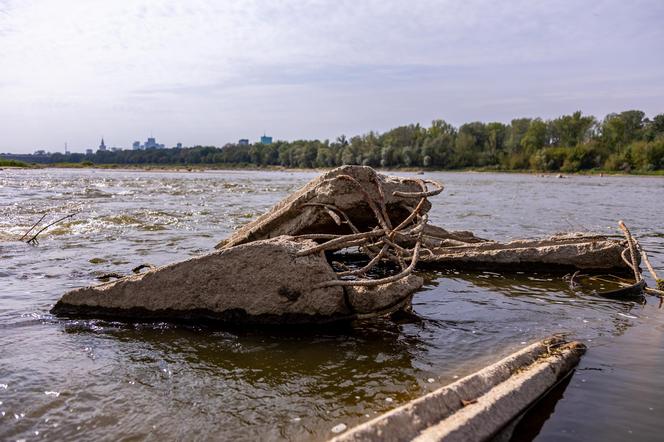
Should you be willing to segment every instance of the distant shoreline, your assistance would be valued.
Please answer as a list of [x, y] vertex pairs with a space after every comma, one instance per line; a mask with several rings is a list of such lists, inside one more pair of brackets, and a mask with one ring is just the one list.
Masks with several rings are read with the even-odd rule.
[[[229, 170], [248, 171], [323, 172], [334, 168], [297, 168], [271, 165], [258, 167], [250, 164], [221, 164], [217, 165], [207, 164], [191, 164], [187, 165], [175, 164], [145, 164], [141, 165], [123, 164], [100, 164], [84, 165], [80, 163], [55, 163], [51, 164], [43, 164], [19, 166], [13, 165], [0, 165], [0, 170], [5, 169], [86, 169], [129, 171], [162, 172], [179, 172], [222, 171]], [[421, 173], [434, 172], [459, 173], [491, 173], [535, 175], [559, 177], [572, 176], [647, 176], [664, 177], [664, 169], [650, 172], [621, 172], [602, 170], [589, 170], [567, 173], [556, 171], [517, 170], [505, 170], [490, 168], [473, 168], [451, 169], [403, 167], [401, 168], [375, 168], [378, 170], [385, 171]]]

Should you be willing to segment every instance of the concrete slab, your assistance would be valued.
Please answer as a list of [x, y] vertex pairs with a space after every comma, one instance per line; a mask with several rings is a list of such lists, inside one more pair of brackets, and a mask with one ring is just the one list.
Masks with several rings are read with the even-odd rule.
[[559, 337], [552, 337], [532, 344], [477, 372], [399, 407], [334, 438], [333, 442], [368, 441], [478, 441], [490, 439], [535, 401], [543, 395], [574, 368], [585, 351], [585, 346], [578, 342], [567, 342]]

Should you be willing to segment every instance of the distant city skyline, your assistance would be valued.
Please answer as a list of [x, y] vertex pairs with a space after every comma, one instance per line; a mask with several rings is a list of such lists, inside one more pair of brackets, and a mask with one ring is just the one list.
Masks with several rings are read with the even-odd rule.
[[[148, 136], [144, 144], [139, 141], [134, 141], [127, 146], [115, 145], [112, 143], [107, 143], [104, 136], [102, 136], [98, 146], [94, 147], [95, 143], [91, 143], [77, 150], [75, 148], [73, 151], [66, 141], [61, 149], [56, 148], [40, 147], [36, 148], [33, 152], [20, 152], [23, 153], [32, 153], [39, 154], [60, 152], [61, 153], [80, 153], [92, 151], [105, 151], [130, 150], [176, 147], [182, 148], [183, 144], [180, 142], [174, 143], [173, 146], [167, 146], [163, 143], [157, 143], [155, 136]], [[6, 153], [17, 153], [19, 152], [14, 152], [6, 151]]]
[[266, 1], [242, 2], [151, 0], [101, 2], [86, 0], [0, 0], [0, 152], [30, 153], [39, 148], [62, 152], [67, 141], [69, 151], [78, 152], [97, 146], [101, 133], [109, 146], [131, 147], [137, 134], [154, 132], [165, 145], [221, 145], [244, 138], [256, 143], [266, 128], [275, 139], [328, 139], [386, 130], [402, 124], [419, 123], [426, 125], [438, 117], [456, 125], [472, 121], [508, 121], [515, 117], [553, 118], [579, 110], [602, 119], [608, 113], [638, 108], [651, 116], [664, 111], [664, 2], [657, 0], [617, 0], [537, 2], [518, 0], [508, 2], [425, 0], [414, 2], [384, 1]]
[[[56, 148], [40, 147], [34, 149], [30, 152], [21, 152], [8, 150], [4, 151], [0, 150], [0, 153], [8, 153], [35, 154], [40, 155], [58, 153], [87, 153], [99, 151], [136, 150], [193, 147], [194, 145], [185, 146], [182, 142], [177, 142], [172, 145], [168, 145], [156, 142], [156, 137], [152, 136], [148, 136], [144, 144], [137, 140], [133, 141], [129, 146], [113, 145], [107, 144], [104, 137], [102, 136], [98, 146], [92, 147], [93, 143], [78, 150], [73, 150], [69, 147], [68, 142], [64, 143], [61, 149]], [[272, 143], [273, 137], [265, 135], [265, 133], [253, 141], [245, 138], [238, 140], [230, 140], [222, 144], [218, 144], [214, 146], [220, 147], [226, 144], [235, 144], [246, 145], [254, 143], [268, 144]]]

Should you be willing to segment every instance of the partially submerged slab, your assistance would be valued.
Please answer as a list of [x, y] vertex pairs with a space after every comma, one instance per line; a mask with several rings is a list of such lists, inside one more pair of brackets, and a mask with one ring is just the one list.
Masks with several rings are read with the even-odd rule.
[[333, 439], [334, 442], [381, 441], [475, 441], [488, 440], [500, 431], [531, 404], [543, 395], [574, 369], [585, 350], [585, 346], [577, 342], [567, 343], [556, 336], [532, 344], [485, 368], [458, 381], [407, 403], [372, 420], [360, 425]]
[[[626, 268], [622, 259], [623, 243], [598, 236], [578, 235], [557, 236], [541, 240], [517, 240], [505, 244], [479, 238], [470, 232], [452, 232], [428, 224], [429, 198], [443, 191], [442, 185], [431, 180], [391, 177], [378, 173], [370, 167], [344, 166], [323, 174], [217, 245], [216, 252], [94, 287], [83, 288], [65, 294], [53, 309], [53, 313], [139, 319], [210, 319], [240, 323], [320, 323], [386, 314], [409, 306], [412, 295], [424, 282], [412, 273], [418, 264], [446, 267], [455, 266], [514, 269], [526, 266], [561, 266], [587, 270]], [[357, 269], [340, 262], [332, 267], [329, 254], [345, 249], [356, 249], [369, 260], [365, 266]], [[384, 274], [379, 279], [369, 274]], [[398, 271], [385, 271], [390, 266]]]
[[[367, 200], [375, 201], [377, 205], [383, 200], [387, 212], [395, 226], [409, 215], [418, 203], [417, 199], [395, 195], [394, 192], [418, 192], [422, 189], [414, 180], [380, 174], [370, 167], [362, 166], [342, 166], [329, 171], [314, 179], [274, 206], [267, 212], [236, 231], [228, 238], [217, 244], [216, 248], [230, 247], [252, 241], [284, 235], [294, 236], [313, 233], [336, 234], [354, 233], [348, 222], [363, 232], [376, 226], [376, 219]], [[420, 211], [426, 213], [431, 205], [427, 202]]]
[[[388, 231], [408, 236], [416, 216], [422, 227], [429, 204], [422, 192], [427, 186], [420, 180], [385, 177], [366, 167], [341, 167], [325, 174], [277, 205], [269, 212], [238, 231], [213, 253], [98, 286], [79, 289], [64, 295], [52, 311], [57, 314], [81, 315], [139, 319], [209, 319], [240, 323], [322, 323], [383, 315], [409, 308], [412, 295], [423, 283], [422, 278], [411, 274], [417, 262], [419, 243], [411, 250], [375, 242], [381, 240], [389, 242]], [[336, 273], [324, 253], [363, 244], [372, 260], [365, 269], [350, 269]], [[365, 277], [368, 271], [384, 257], [392, 259], [401, 270], [378, 279]], [[322, 246], [313, 240], [328, 239]]]
[[189, 320], [210, 319], [230, 323], [267, 323], [271, 324], [322, 323], [340, 320], [350, 320], [372, 313], [387, 314], [410, 305], [412, 294], [422, 286], [422, 278], [412, 275], [397, 283], [371, 288], [361, 288], [334, 286], [318, 287], [322, 283], [338, 279], [322, 253], [298, 256], [301, 251], [317, 245], [309, 240], [297, 240], [283, 236], [229, 248], [96, 286], [77, 289], [65, 294], [52, 310], [56, 315], [123, 318], [143, 320], [150, 319], [164, 319]]
[[[333, 234], [352, 234], [359, 230], [365, 232], [381, 225], [374, 210], [383, 204], [385, 211], [383, 217], [395, 227], [414, 211], [421, 200], [413, 196], [423, 190], [417, 179], [386, 176], [369, 167], [357, 166], [344, 166], [325, 173], [271, 208], [268, 212], [241, 228], [216, 246], [222, 248], [280, 235]], [[569, 268], [583, 270], [629, 270], [620, 256], [626, 246], [626, 242], [610, 239], [604, 236], [585, 233], [574, 233], [557, 235], [542, 239], [515, 240], [504, 243], [480, 238], [467, 231], [449, 231], [424, 221], [421, 237], [397, 233], [389, 235], [401, 246], [413, 248], [419, 237], [423, 251], [418, 261], [430, 266], [503, 269], [512, 270], [536, 267], [551, 268]], [[427, 197], [418, 209], [418, 217], [425, 217], [431, 206]], [[353, 181], [343, 177], [353, 177]]]
[[444, 238], [429, 237], [425, 241], [431, 253], [422, 256], [421, 262], [436, 266], [444, 266], [516, 270], [536, 267], [552, 269], [557, 268], [569, 268], [595, 271], [619, 269], [628, 270], [620, 254], [625, 250], [625, 242], [609, 239], [603, 236], [580, 233], [569, 233], [571, 234], [558, 235], [543, 239], [527, 240], [516, 240], [505, 243], [490, 241], [474, 241], [465, 244], [459, 240], [452, 242]]

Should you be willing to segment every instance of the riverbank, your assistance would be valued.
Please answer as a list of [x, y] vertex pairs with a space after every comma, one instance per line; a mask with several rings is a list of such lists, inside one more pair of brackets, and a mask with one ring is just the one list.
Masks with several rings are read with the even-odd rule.
[[30, 165], [21, 161], [13, 160], [7, 160], [0, 158], [0, 168], [25, 168], [34, 167]]
[[[206, 164], [94, 164], [89, 162], [75, 163], [63, 163], [41, 164], [3, 165], [3, 161], [7, 163], [22, 163], [12, 160], [0, 160], [0, 167], [34, 168], [94, 169], [102, 169], [159, 172], [192, 172], [226, 170], [304, 172], [324, 172], [333, 168], [295, 168], [275, 165], [257, 166], [252, 164], [240, 163]], [[633, 171], [629, 172], [598, 169], [585, 170], [569, 173], [558, 171], [541, 171], [526, 169], [512, 170], [488, 167], [455, 169], [421, 168], [417, 167], [386, 168], [376, 168], [376, 170], [418, 173], [432, 173], [436, 172], [457, 173], [489, 173], [520, 174], [563, 177], [568, 176], [659, 176], [664, 177], [664, 170], [644, 171]]]

